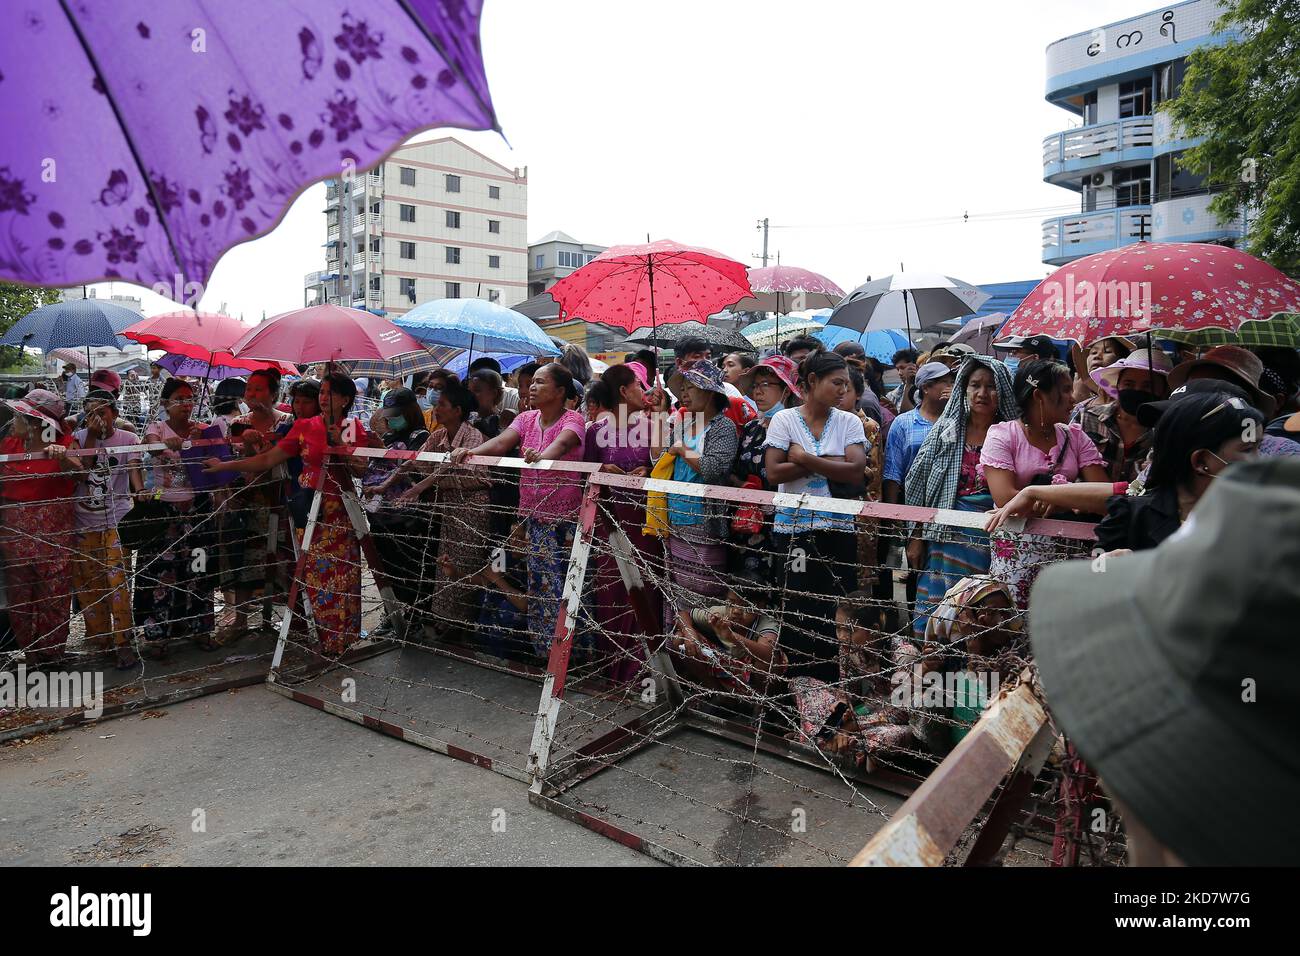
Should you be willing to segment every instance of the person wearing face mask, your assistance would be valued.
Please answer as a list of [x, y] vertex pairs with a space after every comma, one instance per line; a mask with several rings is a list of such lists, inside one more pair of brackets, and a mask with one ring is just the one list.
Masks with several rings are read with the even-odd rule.
[[1250, 405], [1244, 390], [1230, 383], [1200, 379], [1179, 387], [1169, 399], [1144, 404], [1137, 415], [1153, 432], [1150, 468], [1140, 484], [1083, 483], [1061, 486], [1028, 486], [990, 517], [990, 527], [1000, 526], [1009, 517], [1043, 516], [1055, 509], [1106, 513], [1097, 527], [1098, 546], [1109, 552], [1117, 549], [1138, 550], [1153, 548], [1176, 531], [1199, 500], [1228, 464], [1251, 459], [1260, 453], [1263, 414]]
[[1085, 395], [1076, 394], [1077, 403], [1071, 415], [1071, 423], [1080, 422], [1080, 416], [1085, 409], [1107, 403], [1108, 398], [1092, 378], [1093, 373], [1111, 365], [1132, 353], [1134, 346], [1130, 341], [1121, 337], [1108, 337], [1092, 342], [1085, 351], [1076, 344], [1071, 343], [1071, 360], [1077, 374], [1076, 385], [1087, 391]]
[[[783, 355], [775, 355], [763, 360], [743, 374], [736, 384], [754, 403], [759, 415], [744, 426], [739, 436], [739, 450], [729, 478], [732, 486], [757, 490], [772, 490], [767, 480], [764, 451], [770, 422], [793, 399], [802, 399], [802, 394], [797, 384], [798, 370], [794, 363]], [[746, 570], [772, 574], [771, 524], [773, 508], [755, 505], [738, 505], [732, 519], [729, 540], [729, 565], [734, 572]]]
[[[1058, 361], [1035, 359], [1021, 363], [1014, 378], [1014, 394], [1020, 413], [1018, 418], [989, 426], [979, 459], [995, 505], [1003, 506], [1028, 484], [1066, 485], [1080, 479], [1090, 482], [1105, 482], [1108, 474], [1105, 462], [1095, 445], [1078, 425], [1066, 425], [1070, 414], [1072, 381], [1069, 369]], [[994, 536], [990, 574], [1010, 587], [1019, 607], [1026, 608], [1030, 589], [1042, 565], [1060, 558], [1060, 541], [1040, 535], [1025, 535], [1014, 539]]]
[[1150, 448], [1151, 440], [1150, 430], [1137, 419], [1137, 411], [1142, 405], [1164, 399], [1168, 394], [1167, 376], [1173, 365], [1161, 349], [1140, 349], [1109, 365], [1097, 368], [1092, 373], [1092, 380], [1111, 401], [1087, 406], [1079, 411], [1075, 420], [1096, 445], [1105, 462], [1111, 481], [1132, 481]]

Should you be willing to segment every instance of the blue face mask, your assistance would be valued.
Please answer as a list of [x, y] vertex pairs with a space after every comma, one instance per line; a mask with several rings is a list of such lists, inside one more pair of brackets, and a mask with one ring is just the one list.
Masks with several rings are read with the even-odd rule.
[[1019, 363], [1019, 359], [1009, 356], [1003, 360], [1003, 362], [1009, 372], [1014, 376]]
[[404, 416], [396, 416], [398, 417], [389, 418], [388, 423], [390, 430], [399, 432], [406, 430], [407, 424]]
[[784, 404], [781, 402], [777, 402], [773, 407], [763, 414], [765, 418], [770, 419], [778, 412], [784, 409]]
[[430, 389], [424, 395], [420, 397], [420, 406], [427, 410], [435, 407], [440, 399], [440, 390]]

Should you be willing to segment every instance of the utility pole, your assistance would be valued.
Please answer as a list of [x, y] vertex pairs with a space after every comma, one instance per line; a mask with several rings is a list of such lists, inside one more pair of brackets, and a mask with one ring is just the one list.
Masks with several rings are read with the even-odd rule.
[[761, 258], [763, 267], [766, 268], [768, 263], [768, 239], [769, 221], [767, 217], [758, 222], [757, 226], [763, 233], [763, 249]]

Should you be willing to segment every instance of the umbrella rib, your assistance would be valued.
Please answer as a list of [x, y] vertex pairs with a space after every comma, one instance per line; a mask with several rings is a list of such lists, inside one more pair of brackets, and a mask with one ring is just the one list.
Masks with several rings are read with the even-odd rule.
[[59, 4], [104, 91], [105, 95], [147, 190], [160, 224], [166, 236], [170, 250], [179, 270], [184, 275], [186, 270], [165, 215], [165, 208], [160, 201], [153, 183], [106, 78], [97, 58], [89, 46], [77, 22], [68, 9], [66, 0], [59, 0]]
[[492, 129], [499, 134], [503, 134], [494, 109], [484, 101], [474, 84], [470, 83], [457, 62], [444, 49], [440, 40], [434, 36], [423, 21], [411, 10], [408, 0], [398, 0], [398, 5], [434, 48], [473, 96], [480, 108], [492, 118]]

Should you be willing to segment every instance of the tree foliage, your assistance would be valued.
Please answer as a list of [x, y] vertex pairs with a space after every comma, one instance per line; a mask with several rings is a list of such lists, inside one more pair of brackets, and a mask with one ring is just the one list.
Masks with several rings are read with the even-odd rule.
[[41, 306], [59, 301], [61, 290], [24, 286], [0, 281], [0, 334], [4, 333], [20, 318]]
[[1237, 34], [1225, 45], [1199, 48], [1190, 54], [1180, 95], [1163, 105], [1187, 137], [1204, 137], [1204, 142], [1185, 151], [1181, 165], [1206, 178], [1207, 185], [1218, 191], [1210, 206], [1223, 223], [1237, 218], [1246, 207], [1250, 251], [1288, 272], [1300, 271], [1300, 0], [1231, 0], [1216, 29]]

